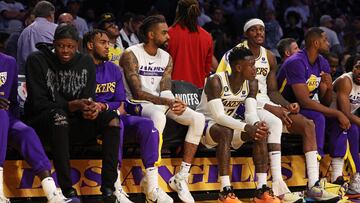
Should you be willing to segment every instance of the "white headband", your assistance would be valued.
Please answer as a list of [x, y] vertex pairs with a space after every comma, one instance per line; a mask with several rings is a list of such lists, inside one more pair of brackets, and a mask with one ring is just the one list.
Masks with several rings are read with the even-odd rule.
[[255, 25], [263, 25], [261, 26], [265, 27], [264, 22], [262, 20], [255, 18], [253, 19], [252, 19], [246, 22], [246, 24], [244, 26], [244, 32], [245, 32], [251, 27]]

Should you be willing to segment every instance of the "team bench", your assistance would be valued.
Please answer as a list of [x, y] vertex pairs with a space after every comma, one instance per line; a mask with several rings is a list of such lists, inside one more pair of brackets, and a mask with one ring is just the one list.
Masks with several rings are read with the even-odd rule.
[[[71, 156], [72, 176], [74, 186], [81, 195], [99, 195], [100, 191], [101, 179], [100, 175], [101, 167], [101, 146], [95, 143], [87, 145], [73, 145], [70, 152]], [[38, 197], [43, 196], [39, 180], [36, 178], [31, 169], [13, 149], [9, 148], [4, 168], [5, 192], [8, 197], [16, 198], [21, 197]], [[162, 164], [159, 168], [159, 182], [161, 187], [167, 192], [171, 191], [166, 183], [179, 167], [181, 163], [182, 149], [187, 127], [176, 123], [172, 120], [168, 120], [164, 131], [162, 153]], [[208, 149], [203, 146], [199, 146], [191, 171], [189, 186], [190, 190], [200, 195], [208, 194], [209, 191], [217, 191], [219, 187], [217, 163], [215, 149]], [[291, 187], [302, 187], [306, 185], [306, 180], [305, 162], [302, 150], [302, 138], [296, 135], [283, 134], [282, 139], [282, 170], [283, 176], [287, 183]], [[252, 150], [251, 143], [246, 143], [238, 150], [232, 150], [231, 167], [231, 179], [234, 189], [238, 190], [251, 189], [255, 189], [254, 166], [251, 158]], [[133, 194], [140, 193], [140, 181], [143, 175], [144, 169], [140, 157], [139, 145], [134, 140], [128, 139], [124, 141], [124, 156], [123, 165], [121, 169], [123, 187], [128, 193]], [[194, 109], [200, 101], [200, 95], [201, 91], [189, 83], [178, 81], [173, 81], [172, 91], [176, 96], [181, 98], [187, 103], [189, 107]], [[321, 167], [321, 175], [326, 176], [329, 172], [330, 164], [329, 157], [325, 157], [322, 162]], [[50, 160], [52, 156], [50, 150], [46, 150]], [[56, 181], [56, 175], [53, 170], [53, 176]], [[271, 180], [270, 173], [268, 179]]]

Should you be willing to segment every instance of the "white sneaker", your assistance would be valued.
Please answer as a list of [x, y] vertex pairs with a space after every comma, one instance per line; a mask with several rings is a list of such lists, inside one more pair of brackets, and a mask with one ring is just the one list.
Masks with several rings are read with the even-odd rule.
[[347, 194], [356, 195], [356, 194], [360, 194], [360, 174], [358, 173], [356, 173], [351, 177], [350, 182], [348, 188]]
[[307, 191], [307, 197], [310, 198], [311, 198], [319, 202], [323, 202], [332, 203], [338, 202], [341, 199], [339, 195], [335, 194], [332, 193], [325, 190], [326, 180], [324, 179], [322, 179], [318, 181], [317, 180], [316, 184], [309, 189]]
[[303, 198], [300, 193], [295, 192], [291, 193], [292, 192], [288, 193], [287, 193], [283, 195], [283, 198], [281, 198], [284, 203], [302, 203], [304, 199]]
[[147, 183], [145, 179], [146, 178], [143, 178], [140, 183], [140, 185], [142, 192], [145, 194], [146, 198], [146, 202], [153, 203], [173, 203], [173, 199], [165, 192], [160, 188], [158, 187], [155, 188], [149, 193], [146, 192]]
[[176, 175], [171, 178], [170, 177], [169, 183], [170, 187], [175, 191], [177, 192], [179, 197], [183, 202], [188, 203], [194, 203], [195, 201], [190, 192], [188, 188], [188, 179], [189, 173], [182, 174], [178, 173]]
[[113, 193], [116, 197], [116, 203], [134, 203], [128, 199], [129, 195], [123, 190], [121, 189], [119, 189], [113, 192], [115, 193]]
[[72, 201], [72, 199], [69, 199], [64, 196], [61, 191], [57, 191], [59, 192], [54, 193], [52, 197], [51, 197], [49, 201], [48, 199], [48, 203], [68, 203]]
[[10, 203], [10, 200], [8, 199], [4, 196], [0, 196], [0, 203]]

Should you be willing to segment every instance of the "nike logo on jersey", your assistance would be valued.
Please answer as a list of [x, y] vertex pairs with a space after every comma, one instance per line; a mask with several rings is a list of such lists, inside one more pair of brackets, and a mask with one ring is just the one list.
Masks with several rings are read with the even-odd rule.
[[224, 93], [224, 96], [230, 96], [232, 94], [228, 94]]
[[155, 129], [156, 130], [152, 129], [152, 133], [156, 133], [158, 131]]
[[149, 65], [151, 65], [155, 63], [156, 62], [149, 62]]

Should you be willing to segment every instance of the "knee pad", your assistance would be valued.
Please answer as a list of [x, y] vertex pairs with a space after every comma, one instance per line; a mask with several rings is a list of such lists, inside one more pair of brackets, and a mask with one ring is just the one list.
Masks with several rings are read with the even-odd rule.
[[50, 120], [52, 125], [57, 126], [68, 126], [69, 124], [68, 120], [68, 116], [66, 112], [64, 110], [60, 109], [52, 109], [50, 113], [50, 116], [49, 120]]
[[270, 134], [269, 133], [268, 139], [268, 143], [280, 144], [281, 142], [281, 138], [283, 125], [281, 119], [280, 119], [274, 115], [267, 120], [266, 121], [268, 125]]
[[[189, 126], [188, 132], [185, 138], [185, 141], [193, 144], [198, 145], [201, 139], [205, 125], [205, 118], [203, 114], [193, 111], [192, 112], [191, 123]], [[189, 134], [189, 131], [193, 131], [191, 132]]]

